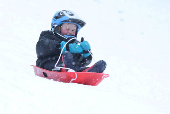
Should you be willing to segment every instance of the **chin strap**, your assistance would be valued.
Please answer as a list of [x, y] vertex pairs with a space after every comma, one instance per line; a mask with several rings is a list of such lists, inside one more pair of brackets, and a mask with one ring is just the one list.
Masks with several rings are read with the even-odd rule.
[[56, 34], [65, 39], [66, 39], [68, 38], [64, 36], [57, 30], [57, 26], [59, 25], [53, 25], [52, 29], [50, 30], [54, 33], [52, 34]]

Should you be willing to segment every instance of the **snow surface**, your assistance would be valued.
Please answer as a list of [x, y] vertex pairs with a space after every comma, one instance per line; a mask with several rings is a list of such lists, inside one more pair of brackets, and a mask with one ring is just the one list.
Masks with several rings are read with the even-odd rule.
[[[170, 108], [170, 52], [170, 0], [92, 0], [19, 0], [1, 0], [0, 5], [0, 59], [0, 114], [130, 114], [170, 114]], [[36, 57], [35, 46], [41, 32], [41, 31], [50, 29], [51, 20], [55, 12], [64, 9], [74, 10], [81, 18], [85, 20], [87, 24], [78, 34], [78, 40], [83, 36], [91, 44], [94, 60], [92, 64], [101, 59], [105, 60], [108, 65], [104, 72], [110, 74], [110, 77], [105, 79], [97, 86], [89, 86], [77, 84], [57, 82], [52, 80], [48, 80], [34, 75], [33, 68], [29, 65], [35, 65]]]

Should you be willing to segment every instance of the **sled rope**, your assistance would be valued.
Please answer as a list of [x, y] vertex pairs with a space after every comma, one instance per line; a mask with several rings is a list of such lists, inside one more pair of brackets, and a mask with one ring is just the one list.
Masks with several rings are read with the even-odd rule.
[[[66, 42], [66, 44], [63, 47], [60, 53], [59, 57], [54, 67], [55, 67], [54, 69], [51, 70], [56, 70], [58, 68], [60, 69], [60, 68], [63, 68], [63, 69], [70, 69], [70, 68], [65, 68], [65, 67], [57, 67], [57, 64], [58, 64], [59, 60], [60, 60], [62, 53], [67, 44], [72, 40], [77, 38], [71, 38], [70, 40], [68, 40], [68, 42]], [[90, 51], [88, 51], [91, 55], [93, 57], [92, 54]], [[80, 43], [80, 41], [78, 41]], [[94, 59], [94, 58], [93, 59]]]
[[[63, 51], [65, 47], [71, 40], [75, 39], [77, 38], [73, 38], [71, 39], [67, 42], [66, 43], [63, 47], [60, 53], [60, 55], [55, 65], [55, 68], [57, 68], [57, 65], [61, 57]], [[59, 68], [63, 68], [65, 67], [61, 67]]]
[[70, 83], [75, 80], [77, 79], [77, 73], [75, 71], [75, 79], [71, 79]]

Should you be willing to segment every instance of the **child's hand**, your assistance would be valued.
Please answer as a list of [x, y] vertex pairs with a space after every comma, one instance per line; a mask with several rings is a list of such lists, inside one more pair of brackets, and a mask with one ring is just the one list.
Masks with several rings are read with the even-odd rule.
[[[62, 55], [65, 51], [70, 51], [70, 53], [82, 53], [83, 52], [83, 50], [81, 46], [75, 43], [67, 44], [69, 45], [69, 50], [66, 49], [66, 42], [65, 41], [63, 41], [60, 44], [61, 45], [59, 49], [61, 49], [62, 50]], [[63, 50], [62, 49], [63, 49]]]
[[80, 44], [83, 49], [83, 50], [88, 51], [91, 49], [90, 44], [86, 41], [81, 42]]
[[83, 52], [82, 56], [85, 58], [89, 56], [91, 54], [89, 52], [91, 48], [89, 43], [86, 41], [84, 41], [84, 38], [80, 44], [84, 51]]
[[83, 48], [79, 45], [75, 43], [71, 43], [70, 45], [69, 43], [69, 51], [72, 53], [82, 53], [83, 52]]

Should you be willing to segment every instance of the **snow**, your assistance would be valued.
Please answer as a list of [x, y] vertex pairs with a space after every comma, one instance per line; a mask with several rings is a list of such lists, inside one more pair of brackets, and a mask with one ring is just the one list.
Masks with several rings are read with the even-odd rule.
[[[12, 1], [8, 0], [0, 2], [0, 33], [1, 37], [0, 48], [0, 73], [0, 114], [70, 114], [148, 114], [169, 114], [170, 98], [170, 44], [170, 14], [170, 0], [105, 0], [59, 0], [43, 0], [31, 0], [27, 1], [19, 0]], [[103, 59], [108, 63], [105, 73], [110, 74], [110, 77], [105, 79], [97, 86], [89, 86], [77, 84], [57, 82], [52, 80], [48, 80], [34, 75], [33, 68], [29, 65], [35, 65], [36, 57], [35, 46], [41, 32], [41, 31], [50, 29], [51, 20], [55, 12], [64, 9], [72, 10], [87, 22], [86, 26], [80, 30], [78, 37], [79, 41], [82, 36], [91, 44], [94, 60], [91, 65], [97, 61]]]

